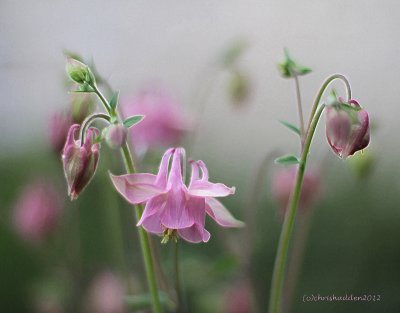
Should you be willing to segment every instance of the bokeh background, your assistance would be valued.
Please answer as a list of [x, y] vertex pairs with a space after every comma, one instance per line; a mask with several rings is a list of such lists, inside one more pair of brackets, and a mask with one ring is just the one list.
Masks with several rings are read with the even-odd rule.
[[[305, 112], [309, 112], [313, 98], [323, 80], [330, 74], [338, 72], [349, 76], [354, 96], [369, 113], [373, 126], [370, 147], [353, 162], [339, 160], [330, 150], [324, 137], [323, 120], [318, 128], [309, 165], [320, 172], [321, 192], [303, 224], [299, 215], [299, 229], [306, 228], [305, 241], [293, 295], [291, 312], [398, 312], [400, 308], [400, 255], [398, 240], [400, 234], [398, 144], [398, 108], [400, 73], [399, 5], [397, 1], [184, 1], [2, 1], [0, 5], [0, 91], [1, 97], [0, 178], [0, 298], [3, 312], [97, 312], [90, 305], [98, 276], [107, 273], [136, 295], [145, 292], [140, 253], [130, 209], [111, 188], [106, 171], [122, 173], [119, 154], [103, 146], [100, 166], [93, 181], [77, 202], [67, 200], [60, 156], [53, 152], [49, 139], [49, 120], [54, 113], [69, 108], [72, 97], [65, 76], [65, 50], [76, 52], [89, 62], [94, 62], [99, 73], [115, 89], [120, 91], [122, 99], [130, 99], [149, 86], [160, 86], [170, 94], [195, 127], [180, 143], [187, 148], [190, 157], [206, 161], [213, 180], [236, 186], [237, 194], [224, 202], [235, 216], [252, 221], [245, 230], [222, 230], [207, 221], [212, 237], [210, 243], [195, 245], [182, 242], [182, 275], [188, 312], [266, 312], [272, 268], [281, 224], [279, 206], [271, 190], [274, 175], [279, 167], [272, 162], [274, 154], [297, 152], [297, 138], [278, 123], [279, 119], [297, 123], [294, 82], [280, 77], [277, 67], [285, 46], [299, 62], [312, 68], [314, 72], [300, 79]], [[63, 197], [60, 221], [51, 236], [39, 244], [23, 238], [14, 227], [14, 214], [20, 196], [26, 186], [38, 180], [50, 181]], [[380, 295], [380, 302], [328, 302], [302, 303], [304, 294]], [[172, 281], [172, 247], [159, 245], [159, 239], [154, 237], [168, 281]], [[143, 168], [154, 170], [163, 150], [160, 146], [143, 157]], [[238, 298], [253, 304], [236, 311], [229, 311], [229, 303]], [[226, 55], [236, 47], [243, 48], [231, 64], [226, 61]], [[235, 76], [239, 72], [246, 88], [238, 96]], [[240, 246], [250, 247], [244, 256]], [[336, 91], [343, 93], [342, 85], [337, 84]]]

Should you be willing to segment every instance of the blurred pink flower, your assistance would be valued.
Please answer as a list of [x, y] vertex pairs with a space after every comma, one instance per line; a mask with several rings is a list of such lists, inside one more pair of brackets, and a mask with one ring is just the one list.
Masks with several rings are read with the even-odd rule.
[[43, 182], [35, 182], [25, 187], [18, 200], [14, 210], [14, 223], [16, 231], [26, 240], [37, 243], [42, 241], [55, 230], [58, 224], [60, 216], [62, 203], [60, 195], [54, 188], [52, 184]]
[[[183, 148], [173, 148], [166, 151], [161, 161], [159, 171], [157, 175], [142, 173], [124, 175], [111, 177], [115, 187], [131, 204], [146, 203], [144, 212], [138, 224], [142, 226], [149, 232], [161, 234], [169, 230], [176, 231], [179, 236], [188, 241], [195, 243], [209, 241], [210, 233], [204, 227], [206, 213], [212, 217], [218, 224], [224, 227], [241, 227], [243, 223], [235, 219], [229, 212], [215, 197], [223, 197], [234, 194], [235, 190], [220, 183], [213, 183], [209, 182], [208, 170], [202, 161], [191, 161], [192, 171], [190, 183], [188, 187], [184, 184], [182, 174], [182, 165], [185, 152]], [[169, 174], [168, 169], [172, 155], [172, 164]]]
[[[293, 188], [295, 183], [296, 175], [296, 169], [293, 167], [289, 168], [284, 168], [277, 172], [274, 176], [272, 182], [272, 191], [273, 195], [278, 202], [283, 213], [285, 213], [288, 205]], [[311, 170], [305, 172], [302, 188], [299, 204], [299, 209], [306, 209], [310, 207], [316, 200], [319, 196], [321, 192], [321, 184], [319, 174]]]
[[76, 139], [79, 133], [80, 125], [75, 124], [70, 127], [63, 151], [62, 157], [64, 172], [68, 186], [68, 194], [71, 198], [71, 200], [75, 200], [88, 184], [95, 173], [98, 164], [100, 144], [96, 143], [93, 143], [94, 137], [99, 135], [99, 130], [95, 128], [89, 128], [86, 132], [85, 142], [81, 145], [81, 141]]
[[126, 312], [124, 301], [124, 297], [125, 293], [123, 285], [121, 281], [112, 273], [108, 272], [105, 272], [100, 274], [96, 277], [92, 283], [90, 290], [90, 312], [97, 313], [121, 313]]
[[50, 143], [53, 149], [56, 153], [60, 153], [62, 151], [69, 129], [72, 124], [72, 118], [70, 114], [66, 112], [60, 111], [62, 112], [57, 112], [53, 114], [50, 118], [49, 123], [49, 137]]
[[122, 101], [120, 106], [123, 117], [127, 118], [133, 115], [144, 115], [145, 119], [140, 124], [136, 125], [134, 129], [131, 133], [131, 139], [135, 148], [144, 151], [151, 147], [164, 147], [178, 144], [182, 139], [185, 134], [191, 127], [191, 123], [183, 113], [180, 106], [172, 97], [162, 90], [153, 88], [155, 89], [146, 89], [130, 100]]
[[[334, 152], [340, 157], [344, 159], [358, 151], [363, 149], [368, 146], [370, 139], [369, 117], [367, 112], [361, 108], [358, 102], [354, 100], [350, 100], [348, 103], [344, 103], [342, 99], [339, 98], [339, 105], [335, 106], [328, 106], [326, 109], [326, 136], [329, 144]], [[351, 106], [360, 110], [351, 113], [350, 109], [343, 105]], [[356, 116], [355, 117], [351, 115], [352, 113]]]
[[224, 305], [224, 313], [254, 313], [254, 299], [249, 285], [245, 283], [241, 284], [237, 284], [228, 289], [226, 293]]

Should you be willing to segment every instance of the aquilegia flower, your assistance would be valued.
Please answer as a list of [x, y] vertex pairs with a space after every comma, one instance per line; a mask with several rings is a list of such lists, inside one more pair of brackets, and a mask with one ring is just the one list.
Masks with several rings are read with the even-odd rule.
[[[185, 152], [183, 148], [173, 148], [167, 150], [162, 158], [158, 174], [156, 175], [144, 173], [131, 174], [118, 176], [111, 176], [115, 188], [132, 204], [146, 203], [143, 214], [137, 226], [142, 226], [149, 232], [157, 234], [164, 234], [168, 236], [175, 233], [187, 241], [195, 243], [209, 241], [210, 233], [204, 228], [206, 213], [212, 217], [218, 224], [224, 227], [242, 227], [243, 223], [235, 219], [223, 205], [214, 197], [224, 197], [235, 193], [235, 189], [220, 183], [213, 183], [209, 182], [208, 170], [202, 161], [191, 161], [192, 170], [190, 183], [188, 187], [184, 184], [182, 174], [182, 164]], [[172, 161], [170, 172], [168, 170], [171, 157]]]
[[29, 184], [22, 192], [19, 198], [14, 211], [14, 224], [17, 232], [26, 240], [37, 243], [43, 240], [55, 230], [58, 224], [61, 212], [62, 204], [61, 197], [51, 183], [39, 181]]
[[[272, 180], [272, 194], [279, 204], [280, 209], [283, 214], [285, 214], [295, 182], [296, 176], [296, 169], [293, 167], [289, 168], [284, 168], [277, 172], [274, 176]], [[307, 170], [304, 175], [300, 198], [299, 203], [299, 208], [302, 210], [309, 208], [316, 200], [320, 196], [321, 190], [321, 184], [320, 177], [318, 173], [312, 170]]]
[[339, 102], [337, 104], [326, 107], [326, 136], [329, 144], [334, 152], [340, 157], [344, 159], [358, 151], [363, 149], [368, 146], [370, 139], [369, 117], [367, 112], [363, 109], [361, 107], [357, 101], [351, 100], [347, 103], [343, 102], [343, 100], [339, 98]]
[[161, 146], [162, 147], [179, 144], [185, 134], [190, 128], [190, 123], [183, 113], [178, 103], [172, 97], [162, 90], [152, 89], [143, 91], [133, 99], [121, 102], [120, 108], [123, 116], [126, 118], [133, 115], [143, 115], [147, 117], [139, 124], [135, 128], [131, 135], [132, 140], [134, 147], [145, 152], [148, 148]]
[[68, 194], [71, 198], [71, 200], [75, 200], [87, 185], [95, 173], [98, 164], [100, 144], [98, 143], [93, 143], [94, 137], [99, 135], [99, 130], [91, 127], [86, 131], [85, 142], [81, 144], [80, 140], [76, 140], [81, 125], [75, 124], [70, 127], [65, 144], [62, 156], [64, 171], [68, 186]]

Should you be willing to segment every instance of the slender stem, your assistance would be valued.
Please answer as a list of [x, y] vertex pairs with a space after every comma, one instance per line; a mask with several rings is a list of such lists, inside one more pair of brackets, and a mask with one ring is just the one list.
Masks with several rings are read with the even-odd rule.
[[[160, 313], [162, 312], [156, 279], [151, 251], [147, 232], [141, 227], [138, 227], [140, 241], [145, 268], [148, 284], [152, 298], [152, 303], [153, 313]], [[127, 142], [121, 147], [121, 152], [127, 172], [131, 174], [136, 172], [132, 156], [129, 149]], [[110, 115], [114, 114], [108, 102], [96, 85], [91, 86], [96, 94], [100, 99], [104, 106], [106, 110]], [[143, 209], [141, 205], [135, 205], [134, 208], [136, 219], [138, 222], [143, 212]]]
[[291, 197], [290, 206], [288, 212], [286, 213], [279, 241], [277, 254], [275, 261], [272, 279], [269, 308], [269, 313], [280, 313], [281, 305], [281, 300], [287, 260], [289, 248], [290, 240], [292, 236], [296, 214], [296, 210], [300, 197], [303, 179], [310, 147], [315, 130], [321, 115], [326, 105], [322, 105], [318, 107], [315, 113], [310, 120], [312, 120], [305, 140], [304, 147], [301, 157], [296, 176], [295, 186]]
[[90, 125], [94, 120], [98, 119], [102, 119], [108, 121], [106, 122], [110, 122], [110, 116], [106, 114], [102, 113], [96, 113], [89, 116], [82, 122], [82, 126], [80, 130], [80, 139], [81, 145], [83, 145], [85, 141], [86, 133], [87, 130]]
[[174, 262], [175, 282], [175, 286], [177, 299], [176, 312], [177, 313], [183, 312], [182, 311], [182, 295], [180, 281], [179, 261], [179, 243], [178, 240], [175, 244], [175, 251]]
[[310, 115], [311, 117], [308, 123], [307, 130], [307, 134], [309, 130], [311, 125], [312, 119], [316, 111], [321, 100], [323, 94], [327, 88], [329, 84], [335, 80], [335, 79], [339, 79], [343, 81], [346, 87], [347, 99], [350, 100], [352, 96], [351, 88], [350, 84], [348, 80], [344, 75], [340, 74], [334, 74], [330, 76], [329, 76], [322, 85], [315, 99]]
[[[156, 279], [151, 252], [148, 235], [146, 231], [142, 227], [138, 227], [139, 236], [140, 240], [145, 267], [148, 284], [152, 298], [152, 307], [154, 313], [158, 313], [162, 312]], [[135, 168], [131, 154], [127, 142], [121, 147], [121, 154], [122, 154], [127, 172], [131, 174], [135, 172]], [[134, 208], [137, 222], [139, 220], [143, 212], [143, 209], [141, 205], [135, 205]]]
[[304, 119], [302, 107], [301, 96], [300, 90], [299, 81], [297, 74], [295, 74], [293, 75], [294, 79], [296, 88], [296, 93], [297, 103], [299, 118], [300, 127], [301, 137], [302, 138], [304, 137], [305, 133]]

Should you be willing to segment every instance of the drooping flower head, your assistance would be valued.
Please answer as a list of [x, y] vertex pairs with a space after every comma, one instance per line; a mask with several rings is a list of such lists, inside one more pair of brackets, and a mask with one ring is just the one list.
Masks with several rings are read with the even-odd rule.
[[14, 210], [14, 223], [16, 231], [26, 240], [38, 243], [42, 241], [56, 229], [57, 227], [61, 212], [62, 206], [61, 197], [52, 184], [46, 182], [39, 181], [30, 184], [24, 189], [19, 198]]
[[[234, 193], [235, 189], [220, 183], [213, 183], [209, 182], [208, 170], [202, 161], [191, 161], [192, 172], [189, 186], [184, 185], [182, 173], [182, 165], [185, 152], [183, 148], [173, 148], [167, 150], [162, 158], [158, 174], [156, 175], [144, 173], [131, 174], [111, 177], [115, 187], [127, 201], [133, 204], [145, 203], [145, 209], [137, 226], [143, 226], [150, 233], [170, 235], [175, 233], [187, 241], [195, 243], [209, 241], [210, 233], [204, 228], [206, 213], [210, 216], [220, 225], [224, 227], [241, 227], [243, 223], [235, 219], [216, 197], [224, 197]], [[172, 167], [168, 170], [170, 162]]]
[[143, 91], [131, 100], [122, 101], [120, 105], [121, 111], [124, 118], [134, 115], [143, 115], [147, 117], [141, 123], [136, 126], [132, 132], [131, 137], [134, 147], [143, 150], [153, 147], [164, 147], [178, 144], [182, 139], [185, 134], [190, 128], [190, 123], [183, 113], [179, 104], [168, 94], [164, 91], [155, 89], [149, 89]]
[[[280, 209], [283, 214], [285, 214], [295, 182], [296, 176], [296, 170], [293, 166], [289, 168], [283, 168], [279, 171], [274, 174], [272, 181], [272, 194], [279, 204]], [[304, 175], [300, 198], [299, 202], [299, 206], [300, 210], [304, 210], [310, 207], [317, 200], [320, 195], [322, 190], [321, 186], [320, 175], [316, 172], [312, 170], [307, 170]]]
[[329, 144], [334, 152], [340, 157], [344, 159], [358, 151], [363, 149], [368, 146], [370, 139], [369, 117], [367, 112], [362, 108], [356, 100], [350, 100], [347, 104], [340, 97], [337, 104], [326, 107], [326, 136]]
[[70, 127], [64, 148], [62, 156], [64, 171], [68, 186], [68, 193], [72, 200], [75, 200], [87, 185], [95, 173], [98, 164], [100, 144], [93, 142], [95, 136], [99, 135], [98, 129], [94, 128], [89, 128], [86, 132], [85, 140], [82, 145], [80, 141], [76, 139], [78, 135], [80, 127], [77, 123]]

